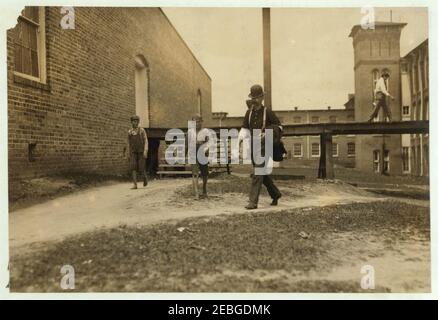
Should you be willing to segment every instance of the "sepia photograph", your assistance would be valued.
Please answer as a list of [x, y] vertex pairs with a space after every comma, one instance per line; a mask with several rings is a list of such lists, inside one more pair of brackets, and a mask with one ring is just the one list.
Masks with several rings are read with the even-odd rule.
[[109, 1], [107, 6], [18, 6], [5, 35], [5, 85], [7, 138], [7, 173], [8, 287], [9, 293], [382, 293], [389, 294], [432, 293], [429, 112], [429, 7], [399, 6], [276, 7], [116, 6]]

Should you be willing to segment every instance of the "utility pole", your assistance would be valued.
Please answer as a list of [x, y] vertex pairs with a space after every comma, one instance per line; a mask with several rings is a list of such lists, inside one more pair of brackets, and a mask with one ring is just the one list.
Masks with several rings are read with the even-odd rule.
[[264, 77], [264, 83], [265, 97], [264, 101], [265, 105], [268, 109], [272, 109], [271, 80], [271, 47], [270, 14], [270, 8], [262, 8], [263, 24], [263, 55]]

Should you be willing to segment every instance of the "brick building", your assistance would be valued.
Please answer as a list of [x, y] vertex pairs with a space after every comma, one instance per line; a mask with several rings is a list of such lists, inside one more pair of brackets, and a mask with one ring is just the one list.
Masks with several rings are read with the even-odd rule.
[[[16, 27], [7, 31], [8, 108], [9, 144], [9, 178], [14, 179], [70, 172], [109, 174], [119, 174], [127, 172], [127, 164], [123, 156], [130, 115], [137, 113], [142, 117], [142, 125], [146, 127], [186, 127], [188, 119], [195, 113], [202, 113], [208, 126], [211, 120], [211, 80], [160, 8], [146, 8], [74, 7], [74, 29], [63, 28], [60, 20], [65, 19], [66, 12], [59, 7], [26, 7], [19, 18]], [[151, 149], [159, 148], [157, 143], [151, 143]]]
[[[429, 66], [428, 41], [427, 39], [403, 57], [401, 61], [402, 85], [402, 108], [403, 118], [407, 120], [429, 120]], [[403, 135], [403, 164], [405, 172], [421, 176], [429, 176], [429, 134], [413, 134], [411, 135]]]

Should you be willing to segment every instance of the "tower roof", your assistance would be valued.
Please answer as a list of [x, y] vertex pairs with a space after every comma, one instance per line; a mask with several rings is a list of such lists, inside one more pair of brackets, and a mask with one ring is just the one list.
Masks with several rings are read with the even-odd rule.
[[[393, 22], [389, 22], [375, 21], [374, 24], [375, 28], [386, 27], [397, 27], [402, 28], [407, 25], [407, 23]], [[358, 30], [362, 29], [362, 25], [358, 24], [353, 26], [349, 35], [349, 37], [354, 37]]]

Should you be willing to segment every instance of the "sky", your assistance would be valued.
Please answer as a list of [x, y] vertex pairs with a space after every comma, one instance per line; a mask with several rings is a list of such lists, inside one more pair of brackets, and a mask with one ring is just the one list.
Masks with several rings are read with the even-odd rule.
[[[304, 109], [316, 109], [328, 107], [339, 108], [346, 102], [349, 93], [354, 93], [353, 47], [352, 39], [348, 37], [353, 25], [360, 24], [363, 16], [360, 8], [271, 8], [272, 99], [273, 110]], [[223, 111], [228, 112], [230, 116], [240, 116], [246, 109], [245, 102], [251, 85], [258, 83], [263, 85], [262, 26], [262, 8], [162, 8], [166, 14], [212, 79], [212, 108], [214, 112]], [[401, 36], [401, 57], [428, 37], [428, 8], [375, 8], [375, 21], [390, 21], [390, 15], [392, 10], [392, 22], [407, 22]]]

